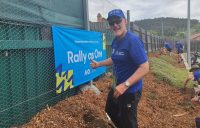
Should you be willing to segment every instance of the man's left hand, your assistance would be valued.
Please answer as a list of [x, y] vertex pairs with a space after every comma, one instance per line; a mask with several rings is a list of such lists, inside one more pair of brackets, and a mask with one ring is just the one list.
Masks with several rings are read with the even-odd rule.
[[113, 93], [114, 98], [117, 98], [125, 92], [128, 88], [125, 84], [126, 83], [122, 83], [116, 86], [114, 94]]

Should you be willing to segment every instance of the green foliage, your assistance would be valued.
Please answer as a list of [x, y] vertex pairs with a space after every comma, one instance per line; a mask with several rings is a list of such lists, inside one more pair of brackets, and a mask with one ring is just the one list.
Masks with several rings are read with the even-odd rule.
[[175, 67], [174, 64], [177, 63], [177, 60], [174, 60], [172, 57], [168, 56], [161, 56], [161, 58], [150, 58], [150, 66], [151, 70], [155, 75], [158, 81], [163, 81], [171, 85], [178, 87], [183, 87], [184, 82], [188, 75], [188, 71], [185, 69]]
[[[160, 37], [162, 34], [162, 22], [163, 24], [164, 36], [168, 37], [172, 37], [176, 35], [178, 31], [179, 32], [186, 32], [187, 28], [187, 19], [185, 18], [172, 18], [166, 17], [168, 18], [160, 18], [148, 19], [136, 21], [134, 23], [140, 27], [145, 28], [143, 29], [150, 31], [148, 30], [156, 31]], [[197, 27], [198, 31], [199, 26], [196, 24], [199, 24], [199, 21], [194, 19], [192, 19], [191, 22], [191, 26], [193, 29], [193, 25], [194, 26], [195, 31]]]
[[185, 32], [177, 32], [176, 34], [176, 38], [180, 39], [184, 39], [185, 37]]

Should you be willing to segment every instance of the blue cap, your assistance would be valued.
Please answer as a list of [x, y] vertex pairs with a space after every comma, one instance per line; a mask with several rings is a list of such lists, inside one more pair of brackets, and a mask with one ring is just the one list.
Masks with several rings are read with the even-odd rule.
[[111, 10], [108, 14], [108, 18], [107, 19], [108, 21], [110, 17], [111, 18], [113, 16], [117, 16], [121, 18], [125, 18], [125, 16], [122, 10], [118, 9], [113, 9], [115, 10]]
[[193, 72], [194, 77], [194, 81], [197, 81], [200, 77], [200, 70]]

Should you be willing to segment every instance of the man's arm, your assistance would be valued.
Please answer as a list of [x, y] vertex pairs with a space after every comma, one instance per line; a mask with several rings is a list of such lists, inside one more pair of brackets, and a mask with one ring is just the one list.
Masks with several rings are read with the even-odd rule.
[[94, 69], [102, 66], [111, 66], [113, 63], [111, 58], [108, 58], [108, 59], [98, 62], [94, 61], [96, 60], [91, 60], [90, 66]]
[[126, 80], [131, 84], [129, 85], [132, 85], [138, 81], [139, 80], [143, 78], [149, 71], [149, 65], [148, 61], [144, 63], [139, 66], [139, 67], [133, 75]]
[[[127, 79], [126, 81], [130, 83], [130, 85], [132, 85], [138, 81], [139, 80], [143, 78], [149, 71], [149, 64], [147, 60], [145, 63], [141, 64], [134, 74]], [[125, 82], [123, 83], [119, 84], [121, 85], [116, 86], [114, 94], [113, 94], [115, 98], [117, 98], [125, 92], [128, 88], [129, 87], [125, 86]]]

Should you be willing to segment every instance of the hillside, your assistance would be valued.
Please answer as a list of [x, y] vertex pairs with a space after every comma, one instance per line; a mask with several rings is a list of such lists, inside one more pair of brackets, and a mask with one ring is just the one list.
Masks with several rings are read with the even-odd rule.
[[[163, 23], [163, 27], [164, 35], [168, 37], [177, 35], [179, 33], [185, 33], [187, 29], [187, 19], [181, 18], [172, 18], [166, 17], [168, 18], [161, 18], [147, 19], [135, 21], [134, 23], [140, 27], [141, 27], [151, 32], [152, 32], [157, 35], [161, 36], [162, 34], [162, 21]], [[192, 18], [191, 23], [192, 32], [200, 32], [200, 27], [199, 29], [200, 24], [198, 20], [193, 19]]]
[[[176, 56], [167, 56], [163, 55], [161, 56], [157, 53], [151, 53], [149, 55], [151, 70], [149, 74], [145, 77], [144, 82], [144, 86], [141, 100], [139, 104], [138, 111], [138, 118], [139, 128], [195, 128], [195, 118], [199, 116], [200, 110], [200, 104], [191, 102], [190, 99], [194, 95], [192, 89], [188, 87], [184, 92], [180, 90], [184, 81], [187, 74], [183, 74], [187, 72], [183, 64], [184, 63], [178, 64]], [[107, 95], [112, 84], [112, 76], [106, 76], [101, 78], [94, 82], [94, 83], [100, 91], [100, 95], [96, 95], [92, 92], [88, 91], [83, 92], [75, 96], [66, 99], [60, 102], [54, 106], [48, 107], [40, 112], [34, 117], [30, 121], [29, 123], [23, 125], [22, 128], [56, 128], [60, 127], [67, 128], [114, 128], [111, 121], [107, 119], [104, 109]]]

